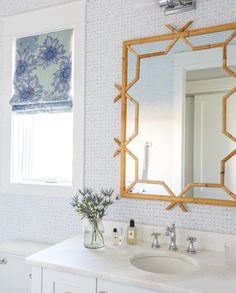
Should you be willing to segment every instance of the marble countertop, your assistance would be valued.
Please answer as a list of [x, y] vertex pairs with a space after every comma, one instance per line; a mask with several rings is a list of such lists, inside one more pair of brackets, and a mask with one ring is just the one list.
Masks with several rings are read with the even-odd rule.
[[[104, 249], [92, 250], [84, 248], [82, 240], [83, 236], [79, 235], [48, 248], [32, 255], [26, 259], [27, 263], [38, 267], [42, 267], [54, 270], [78, 274], [84, 276], [89, 276], [135, 286], [164, 292], [177, 293], [220, 293], [224, 292], [231, 293], [236, 293], [236, 266], [225, 265], [224, 252], [216, 252], [204, 250], [199, 250], [197, 254], [189, 255], [200, 265], [196, 271], [185, 274], [174, 275], [156, 274], [143, 271], [136, 268], [130, 263], [130, 259], [135, 255], [144, 253], [154, 255], [168, 251], [168, 247], [163, 245], [160, 249], [156, 249], [150, 248], [150, 243], [141, 242], [137, 245], [120, 247], [110, 245], [108, 240]], [[178, 252], [171, 252], [173, 255], [181, 253], [187, 256], [186, 250], [180, 247]]]

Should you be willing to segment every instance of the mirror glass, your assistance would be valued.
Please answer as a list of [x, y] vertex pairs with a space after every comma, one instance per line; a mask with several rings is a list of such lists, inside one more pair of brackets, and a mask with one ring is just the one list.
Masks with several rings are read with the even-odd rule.
[[[169, 47], [171, 41], [155, 42], [132, 46], [128, 54], [128, 78], [126, 132], [126, 139], [131, 141], [127, 144], [126, 161], [126, 187], [130, 193], [153, 194], [168, 196], [172, 194], [179, 195], [186, 185], [190, 183], [215, 184], [220, 184], [222, 179], [222, 161], [235, 150], [235, 142], [230, 136], [236, 137], [236, 92], [225, 99], [226, 115], [225, 120], [226, 130], [229, 136], [223, 133], [224, 108], [223, 97], [236, 85], [234, 76], [223, 69], [223, 48], [214, 48], [194, 51], [183, 42], [179, 40], [167, 55], [152, 56], [152, 53], [162, 51]], [[189, 197], [233, 200], [229, 193], [236, 194], [236, 155], [233, 154], [224, 164], [224, 180], [225, 190], [214, 185], [210, 188], [199, 186], [191, 189], [184, 195]], [[192, 46], [210, 45], [226, 41], [233, 31], [227, 31], [188, 38]], [[236, 37], [227, 46], [227, 66], [236, 73]], [[141, 58], [139, 65], [134, 51], [139, 55], [150, 54], [148, 58]], [[134, 184], [135, 179], [138, 183]]]

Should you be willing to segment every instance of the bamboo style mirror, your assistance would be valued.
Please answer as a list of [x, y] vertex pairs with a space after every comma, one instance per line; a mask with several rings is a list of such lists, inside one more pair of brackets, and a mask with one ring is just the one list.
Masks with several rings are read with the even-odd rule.
[[236, 23], [222, 25], [199, 29], [189, 30], [192, 20], [180, 29], [170, 25], [166, 26], [170, 32], [168, 34], [126, 41], [123, 44], [122, 85], [116, 84], [119, 94], [115, 98], [115, 102], [121, 100], [121, 139], [115, 138], [118, 148], [113, 156], [121, 155], [121, 197], [169, 201], [168, 210], [178, 205], [183, 211], [187, 211], [185, 203], [211, 204], [215, 205], [236, 206], [236, 54]]

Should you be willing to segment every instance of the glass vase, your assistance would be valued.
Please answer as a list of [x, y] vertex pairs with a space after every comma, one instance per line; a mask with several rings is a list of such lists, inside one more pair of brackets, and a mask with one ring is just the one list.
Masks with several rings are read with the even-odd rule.
[[102, 223], [101, 219], [91, 219], [93, 220], [89, 220], [85, 225], [84, 234], [84, 245], [86, 248], [93, 249], [98, 249], [104, 247], [104, 239], [103, 235], [104, 231], [103, 223]]

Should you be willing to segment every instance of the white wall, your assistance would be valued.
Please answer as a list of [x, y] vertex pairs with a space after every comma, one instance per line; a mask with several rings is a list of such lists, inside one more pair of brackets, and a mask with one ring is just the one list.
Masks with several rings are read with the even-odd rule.
[[[119, 105], [113, 105], [113, 97], [117, 93], [113, 86], [114, 81], [121, 81], [121, 44], [123, 40], [166, 32], [164, 23], [172, 23], [177, 26], [183, 25], [190, 19], [194, 20], [193, 27], [200, 27], [235, 21], [236, 0], [198, 0], [198, 9], [192, 12], [165, 17], [159, 7], [150, 11], [135, 11], [132, 7], [133, 0], [90, 0], [88, 4], [87, 27], [87, 49], [86, 60], [87, 64], [86, 71], [87, 78], [86, 113], [86, 133], [85, 182], [87, 186], [98, 187], [114, 187], [119, 191], [119, 159], [113, 159], [112, 155], [115, 148], [113, 141], [113, 136], [118, 136], [120, 127], [119, 122], [120, 116]], [[68, 199], [48, 198], [42, 197], [38, 198], [27, 196], [0, 196], [0, 242], [10, 238], [19, 238], [50, 241], [58, 241], [77, 233], [81, 227], [78, 216], [74, 214], [68, 203]], [[188, 205], [189, 213], [184, 214], [178, 208], [168, 212], [164, 210], [166, 203], [135, 200], [120, 200], [110, 209], [109, 219], [127, 221], [133, 216], [138, 223], [165, 225], [175, 222], [178, 227], [236, 234], [236, 209], [232, 208], [194, 205]], [[71, 2], [64, 0], [0, 0], [0, 16], [8, 15], [56, 4]]]

